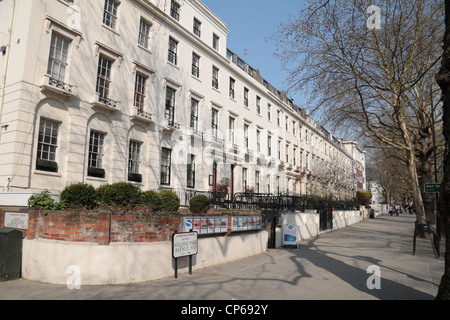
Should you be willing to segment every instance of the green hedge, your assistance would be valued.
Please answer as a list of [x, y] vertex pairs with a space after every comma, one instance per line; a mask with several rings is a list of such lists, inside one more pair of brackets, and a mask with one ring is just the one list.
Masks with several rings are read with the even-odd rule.
[[67, 208], [82, 208], [91, 209], [95, 207], [97, 203], [96, 192], [95, 188], [92, 185], [83, 183], [74, 183], [64, 188], [60, 195], [60, 200], [64, 203]]
[[180, 206], [180, 199], [176, 193], [171, 190], [151, 191], [142, 191], [136, 186], [129, 182], [120, 182], [111, 184], [104, 184], [95, 189], [92, 185], [84, 183], [74, 183], [66, 187], [61, 191], [60, 196], [61, 201], [59, 203], [53, 200], [47, 190], [38, 195], [34, 195], [29, 198], [28, 203], [29, 207], [42, 208], [47, 212], [50, 210], [58, 210], [67, 208], [81, 210], [89, 210], [99, 208], [97, 207], [109, 208], [113, 210], [134, 210], [143, 211], [145, 210], [155, 212], [161, 211], [166, 212], [177, 212]]
[[97, 199], [100, 204], [108, 206], [117, 207], [129, 207], [138, 204], [140, 201], [140, 189], [131, 183], [125, 182], [117, 182], [119, 183], [109, 184], [103, 185], [97, 188]]
[[162, 209], [162, 200], [160, 195], [158, 192], [150, 190], [151, 191], [145, 191], [141, 193], [140, 198], [140, 203], [145, 206], [147, 207], [154, 212], [159, 211]]
[[190, 207], [189, 208], [192, 213], [205, 213], [210, 209], [211, 201], [207, 196], [199, 194], [191, 198], [192, 199], [188, 202], [190, 203]]
[[173, 212], [177, 211], [180, 205], [180, 199], [176, 193], [174, 191], [165, 189], [160, 191], [159, 194], [161, 198], [162, 202], [162, 210], [166, 212]]

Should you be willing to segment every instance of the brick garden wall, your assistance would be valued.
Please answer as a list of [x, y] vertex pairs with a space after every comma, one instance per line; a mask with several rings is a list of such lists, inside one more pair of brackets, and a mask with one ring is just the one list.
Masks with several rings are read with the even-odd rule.
[[[88, 213], [48, 212], [48, 214], [35, 210], [29, 210], [28, 229], [23, 231], [26, 239], [30, 240], [37, 239], [58, 240], [74, 242], [87, 242], [96, 243], [100, 245], [107, 245], [113, 242], [152, 242], [167, 241], [171, 239], [172, 233], [179, 228], [180, 216], [172, 214], [113, 214], [110, 212]], [[4, 220], [5, 212], [0, 210], [0, 227], [4, 227]]]
[[[25, 238], [29, 240], [38, 239], [56, 240], [72, 242], [77, 242], [96, 243], [99, 245], [109, 245], [110, 243], [127, 242], [147, 243], [154, 242], [171, 241], [172, 233], [179, 231], [181, 215], [176, 213], [172, 214], [159, 213], [137, 214], [118, 214], [105, 211], [92, 213], [52, 211], [46, 214], [41, 211], [35, 210], [28, 210], [28, 229], [23, 231]], [[231, 217], [237, 213], [230, 214], [219, 211], [211, 211], [207, 215], [226, 215], [229, 219], [227, 236], [230, 234], [231, 226]], [[4, 227], [4, 222], [5, 212], [0, 209], [0, 227]], [[261, 215], [258, 211], [247, 211], [241, 214]]]

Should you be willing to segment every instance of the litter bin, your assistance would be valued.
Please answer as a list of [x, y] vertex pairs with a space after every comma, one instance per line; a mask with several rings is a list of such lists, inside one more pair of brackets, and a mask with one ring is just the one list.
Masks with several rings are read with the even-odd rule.
[[22, 250], [22, 231], [14, 229], [8, 228], [0, 228], [0, 281], [4, 281], [16, 279], [20, 278], [21, 274]]

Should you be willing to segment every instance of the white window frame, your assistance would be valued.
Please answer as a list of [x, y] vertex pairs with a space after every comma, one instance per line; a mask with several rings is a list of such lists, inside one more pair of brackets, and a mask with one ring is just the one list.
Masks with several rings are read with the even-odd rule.
[[150, 48], [149, 47], [150, 31], [152, 24], [145, 20], [146, 19], [141, 18], [140, 21], [138, 39], [138, 45], [146, 49]]
[[108, 27], [114, 30], [118, 29], [117, 28], [118, 12], [119, 5], [120, 7], [120, 2], [115, 0], [105, 0], [104, 10], [103, 17], [103, 24]]

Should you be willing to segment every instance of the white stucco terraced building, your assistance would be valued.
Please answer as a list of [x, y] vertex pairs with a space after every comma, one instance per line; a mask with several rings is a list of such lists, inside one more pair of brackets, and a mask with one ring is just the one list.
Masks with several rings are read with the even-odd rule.
[[162, 188], [185, 190], [213, 191], [219, 183], [226, 183], [233, 194], [249, 187], [260, 193], [324, 194], [331, 191], [342, 196], [355, 192], [355, 161], [364, 162], [364, 151], [357, 147], [348, 152], [343, 143], [310, 117], [282, 92], [271, 86], [270, 81], [227, 48], [228, 29], [225, 23], [198, 0], [173, 1], [167, 0], [0, 0], [0, 183], [4, 193], [39, 192], [45, 189], [57, 194], [67, 185], [78, 181], [96, 185], [130, 180], [143, 190]]

